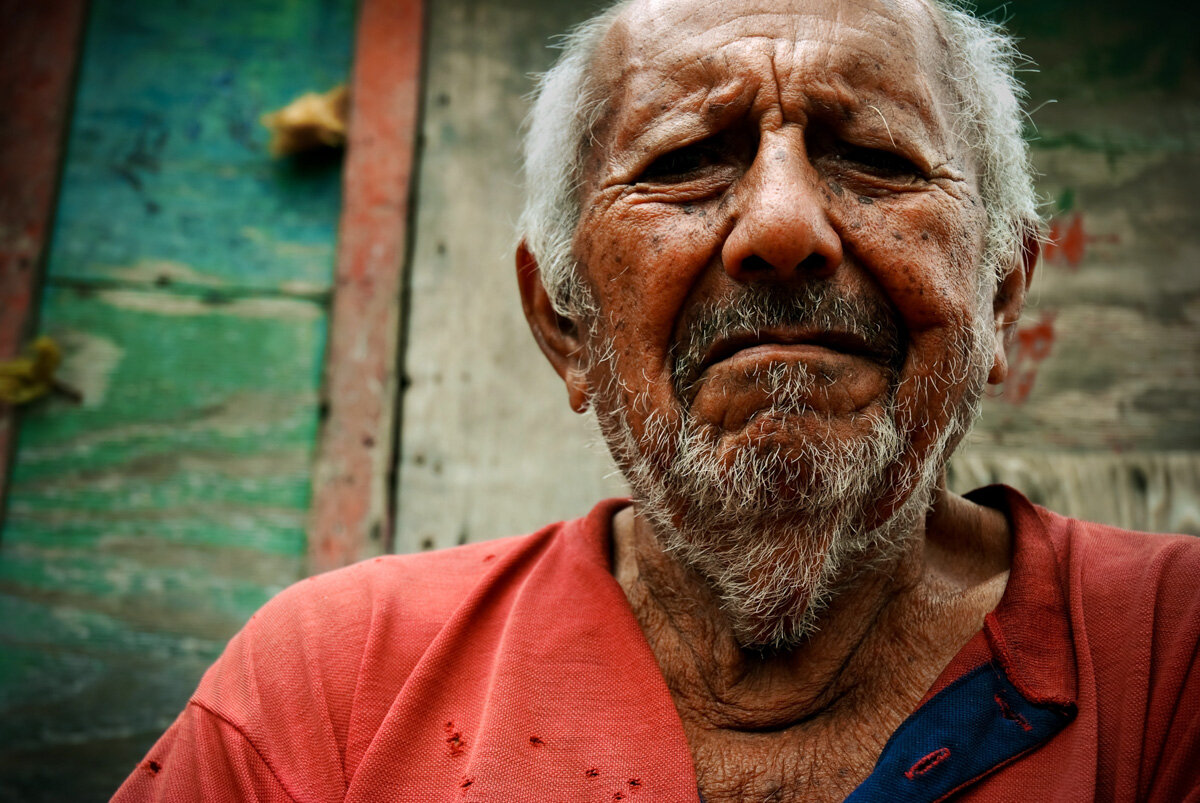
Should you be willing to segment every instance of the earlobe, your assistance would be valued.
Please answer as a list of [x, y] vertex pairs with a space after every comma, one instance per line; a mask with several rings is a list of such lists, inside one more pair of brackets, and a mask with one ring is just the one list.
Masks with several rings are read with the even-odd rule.
[[1000, 384], [1008, 375], [1007, 349], [1016, 333], [1017, 325], [1040, 253], [1040, 242], [1036, 231], [1028, 231], [1022, 242], [1019, 254], [1014, 256], [1012, 267], [998, 284], [993, 304], [995, 333], [994, 360], [987, 379], [989, 384]]
[[569, 405], [576, 412], [582, 413], [587, 409], [590, 398], [590, 390], [584, 366], [584, 345], [578, 323], [561, 315], [555, 309], [543, 284], [537, 260], [522, 239], [516, 250], [516, 269], [523, 310], [535, 340], [545, 356], [566, 385]]

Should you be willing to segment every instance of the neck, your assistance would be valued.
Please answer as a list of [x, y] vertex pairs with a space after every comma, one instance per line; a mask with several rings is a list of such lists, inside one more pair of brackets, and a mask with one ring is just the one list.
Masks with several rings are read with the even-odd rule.
[[650, 523], [628, 507], [614, 521], [615, 572], [647, 637], [682, 716], [703, 728], [755, 732], [790, 728], [874, 704], [873, 695], [880, 689], [916, 704], [938, 672], [981, 625], [983, 615], [995, 606], [1003, 589], [1007, 562], [1007, 526], [1002, 516], [940, 490], [930, 519], [919, 523], [908, 548], [882, 570], [863, 571], [854, 577], [821, 615], [819, 630], [797, 647], [771, 653], [741, 648], [717, 598], [704, 579], [663, 551]]

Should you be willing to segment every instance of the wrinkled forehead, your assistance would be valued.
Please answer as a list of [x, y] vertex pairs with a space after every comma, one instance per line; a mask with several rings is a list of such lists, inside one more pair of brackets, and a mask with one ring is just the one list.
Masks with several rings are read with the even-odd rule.
[[860, 83], [862, 88], [876, 88], [903, 103], [931, 103], [931, 91], [943, 99], [938, 74], [944, 46], [937, 12], [921, 0], [634, 0], [613, 25], [597, 50], [592, 66], [593, 79], [610, 100], [645, 99], [648, 88], [666, 81], [677, 86], [721, 83], [753, 71], [755, 62], [768, 62], [781, 89], [792, 79], [810, 81], [824, 74]]

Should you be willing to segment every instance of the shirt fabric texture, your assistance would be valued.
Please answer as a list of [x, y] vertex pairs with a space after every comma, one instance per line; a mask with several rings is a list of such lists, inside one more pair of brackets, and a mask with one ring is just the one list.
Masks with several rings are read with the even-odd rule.
[[[582, 519], [551, 525], [529, 535], [420, 554], [376, 558], [292, 585], [256, 613], [205, 675], [189, 704], [119, 790], [115, 801], [659, 801], [698, 801], [692, 757], [669, 691], [611, 568], [611, 519], [628, 500], [607, 500]], [[1006, 592], [979, 632], [949, 663], [915, 712], [894, 733], [873, 772], [849, 800], [1200, 801], [1200, 538], [1141, 534], [1066, 518], [1034, 505], [1013, 489], [993, 485], [969, 497], [1006, 513], [1013, 530], [1012, 568]]]

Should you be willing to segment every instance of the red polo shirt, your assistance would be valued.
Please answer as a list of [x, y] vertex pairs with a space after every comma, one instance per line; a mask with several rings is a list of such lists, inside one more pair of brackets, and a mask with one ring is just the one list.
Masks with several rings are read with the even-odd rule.
[[[609, 499], [580, 520], [552, 525], [530, 535], [424, 554], [379, 558], [303, 581], [280, 594], [253, 617], [205, 676], [188, 706], [117, 793], [115, 800], [224, 801], [698, 801], [696, 780], [686, 739], [666, 685], [611, 569], [611, 517], [625, 502]], [[952, 795], [979, 801], [1200, 800], [1200, 670], [1195, 663], [1200, 635], [1200, 538], [1138, 534], [1064, 518], [1033, 505], [1012, 489], [993, 487], [972, 494], [973, 500], [1006, 511], [1014, 531], [1013, 565], [1005, 595], [980, 632], [948, 665], [923, 702], [892, 736], [874, 771], [850, 800], [929, 801]]]

